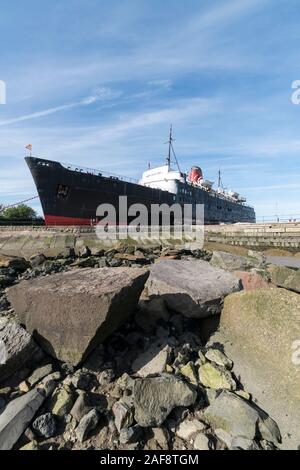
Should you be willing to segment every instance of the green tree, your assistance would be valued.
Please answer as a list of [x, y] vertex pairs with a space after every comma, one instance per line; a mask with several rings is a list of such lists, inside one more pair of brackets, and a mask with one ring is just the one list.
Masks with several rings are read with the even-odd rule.
[[20, 205], [13, 207], [8, 208], [4, 210], [1, 214], [4, 218], [11, 219], [35, 219], [37, 216], [35, 210], [28, 206], [24, 204], [20, 204]]

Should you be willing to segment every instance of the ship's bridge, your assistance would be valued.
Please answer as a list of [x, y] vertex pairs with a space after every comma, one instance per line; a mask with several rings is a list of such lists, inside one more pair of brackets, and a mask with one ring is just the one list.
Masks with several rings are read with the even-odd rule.
[[163, 166], [147, 170], [143, 174], [139, 184], [145, 186], [170, 192], [170, 193], [177, 194], [178, 192], [178, 181], [184, 183], [185, 181], [185, 175], [177, 170], [173, 170], [168, 164]]

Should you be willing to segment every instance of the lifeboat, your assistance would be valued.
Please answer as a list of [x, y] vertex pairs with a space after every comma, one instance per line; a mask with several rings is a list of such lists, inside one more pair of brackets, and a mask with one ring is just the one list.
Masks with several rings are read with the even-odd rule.
[[228, 192], [228, 194], [229, 196], [234, 199], [238, 199], [239, 197], [239, 193], [235, 192], [231, 190]]
[[210, 190], [212, 187], [214, 183], [214, 182], [207, 180], [202, 179], [198, 182], [199, 186], [200, 186], [208, 190]]

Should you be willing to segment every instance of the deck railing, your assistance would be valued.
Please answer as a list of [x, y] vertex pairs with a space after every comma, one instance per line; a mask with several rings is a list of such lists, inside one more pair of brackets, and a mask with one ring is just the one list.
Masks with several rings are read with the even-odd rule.
[[63, 167], [71, 171], [73, 171], [86, 174], [98, 176], [102, 176], [106, 178], [109, 178], [132, 183], [138, 184], [138, 180], [133, 178], [123, 176], [109, 172], [103, 171], [99, 169], [95, 169], [83, 167], [78, 165], [63, 163], [61, 163]]

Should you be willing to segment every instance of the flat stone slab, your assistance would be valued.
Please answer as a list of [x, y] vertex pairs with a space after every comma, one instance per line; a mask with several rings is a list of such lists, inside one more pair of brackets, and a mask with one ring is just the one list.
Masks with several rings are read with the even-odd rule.
[[194, 318], [202, 318], [221, 313], [223, 301], [228, 294], [239, 291], [242, 287], [240, 281], [233, 274], [212, 266], [207, 262], [200, 260], [162, 260], [151, 267], [151, 273], [146, 286], [148, 291], [148, 296], [162, 296], [166, 304], [170, 309], [182, 314], [187, 317]]
[[78, 364], [100, 343], [134, 312], [148, 276], [149, 272], [145, 269], [120, 267], [121, 268], [80, 269], [32, 280], [24, 281], [8, 290], [8, 297], [16, 313], [29, 332], [33, 334], [36, 340], [47, 353], [60, 360], [74, 365]]

